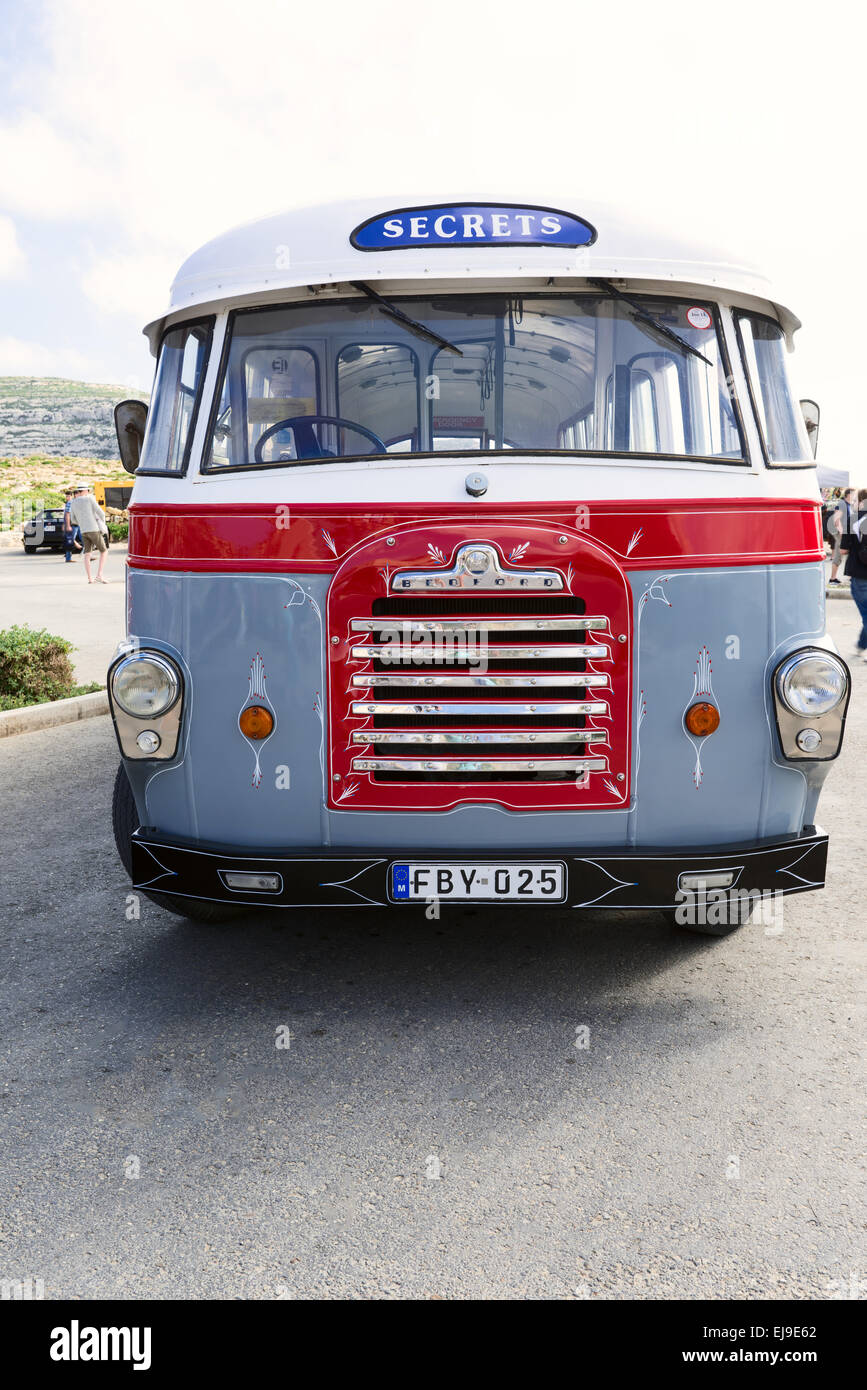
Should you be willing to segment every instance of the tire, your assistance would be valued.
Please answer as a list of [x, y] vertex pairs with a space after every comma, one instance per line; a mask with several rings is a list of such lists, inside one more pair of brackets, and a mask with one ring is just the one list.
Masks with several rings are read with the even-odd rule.
[[[132, 878], [132, 835], [140, 824], [131, 787], [124, 767], [121, 763], [114, 784], [112, 803], [112, 820], [114, 836], [119, 856], [128, 875]], [[230, 920], [240, 915], [238, 909], [224, 904], [203, 902], [192, 899], [178, 898], [168, 894], [145, 892], [146, 897], [162, 908], [178, 916], [202, 923], [217, 923]]]
[[25, 554], [30, 555], [36, 555], [38, 548], [38, 546], [24, 544], [24, 550]]

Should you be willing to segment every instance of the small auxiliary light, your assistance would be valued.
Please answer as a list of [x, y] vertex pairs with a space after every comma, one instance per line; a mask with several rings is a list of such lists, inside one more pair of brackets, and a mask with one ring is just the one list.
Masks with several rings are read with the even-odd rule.
[[239, 727], [242, 733], [248, 738], [258, 740], [266, 738], [272, 731], [274, 727], [274, 719], [270, 711], [261, 706], [253, 705], [244, 709], [239, 718]]
[[718, 709], [712, 704], [708, 702], [698, 702], [690, 707], [686, 713], [684, 720], [687, 730], [695, 736], [702, 737], [712, 734], [719, 727], [720, 717]]
[[282, 884], [281, 876], [277, 874], [233, 871], [224, 870], [220, 872], [227, 887], [242, 891], [265, 892], [279, 892]]
[[813, 752], [818, 748], [822, 741], [822, 737], [818, 730], [811, 728], [804, 728], [797, 734], [796, 741], [798, 748], [805, 752]]
[[686, 892], [704, 892], [708, 890], [732, 887], [737, 870], [714, 871], [687, 873], [680, 874], [678, 880], [679, 889]]
[[142, 752], [148, 754], [153, 754], [161, 747], [161, 740], [159, 734], [152, 730], [146, 730], [138, 734], [136, 740], [137, 745]]

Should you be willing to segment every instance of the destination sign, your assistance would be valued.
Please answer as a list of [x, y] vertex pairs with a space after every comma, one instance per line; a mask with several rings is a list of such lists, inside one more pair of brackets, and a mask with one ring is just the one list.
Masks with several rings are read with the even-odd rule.
[[473, 204], [441, 205], [394, 210], [369, 219], [355, 228], [350, 237], [351, 244], [360, 251], [378, 251], [411, 247], [499, 245], [543, 246], [550, 245], [569, 248], [589, 246], [596, 240], [596, 229], [578, 216], [546, 207], [479, 203]]

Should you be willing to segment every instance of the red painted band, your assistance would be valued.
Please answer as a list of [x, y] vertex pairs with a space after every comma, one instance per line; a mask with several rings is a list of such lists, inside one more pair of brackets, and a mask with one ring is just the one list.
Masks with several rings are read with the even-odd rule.
[[[369, 540], [420, 527], [435, 541], [438, 526], [460, 521], [468, 538], [483, 538], [487, 523], [511, 524], [518, 545], [522, 526], [543, 523], [571, 537], [585, 536], [607, 549], [624, 570], [640, 570], [661, 565], [670, 568], [800, 563], [821, 560], [824, 556], [818, 504], [802, 499], [710, 499], [599, 500], [576, 504], [515, 502], [507, 505], [390, 503], [386, 511], [352, 504], [204, 504], [138, 503], [131, 506], [129, 565], [138, 569], [202, 572], [329, 572]], [[533, 563], [530, 552], [523, 563]]]

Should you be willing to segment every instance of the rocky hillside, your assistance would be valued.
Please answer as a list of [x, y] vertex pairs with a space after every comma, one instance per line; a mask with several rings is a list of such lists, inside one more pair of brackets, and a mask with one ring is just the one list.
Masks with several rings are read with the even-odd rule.
[[113, 421], [113, 408], [118, 401], [131, 397], [147, 400], [147, 394], [122, 386], [100, 385], [56, 378], [0, 377], [0, 457], [39, 455], [88, 457], [92, 459], [117, 460], [118, 453]]

